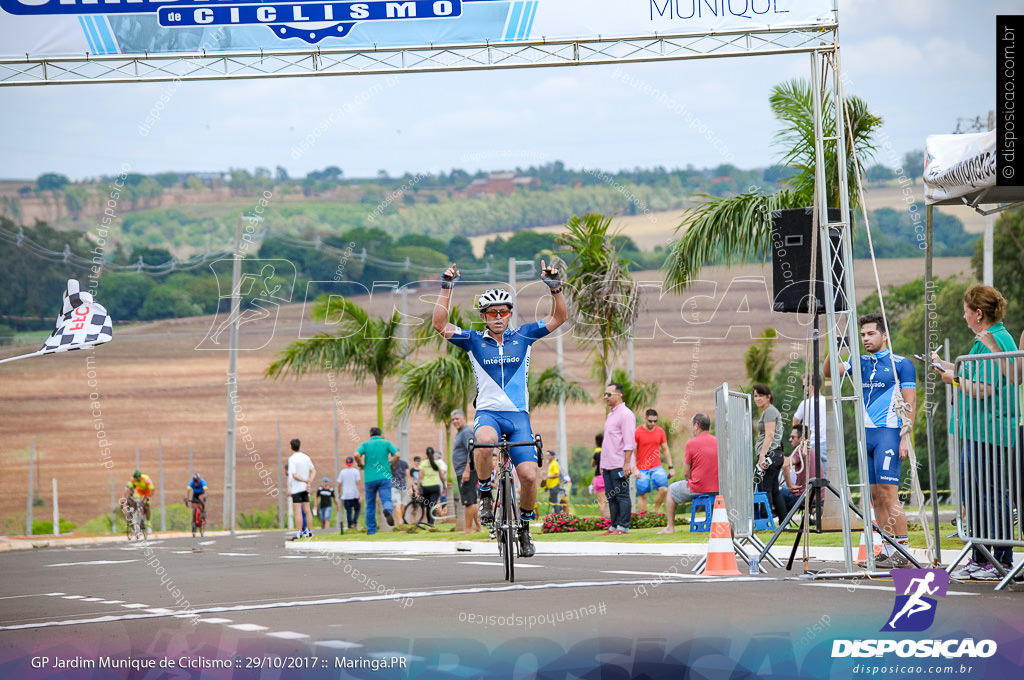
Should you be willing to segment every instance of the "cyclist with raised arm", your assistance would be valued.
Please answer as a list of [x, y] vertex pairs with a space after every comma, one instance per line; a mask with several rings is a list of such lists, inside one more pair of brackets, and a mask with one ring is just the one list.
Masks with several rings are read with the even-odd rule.
[[205, 519], [205, 494], [207, 487], [207, 482], [196, 472], [187, 486], [189, 495], [188, 501], [199, 505], [202, 513], [202, 518]]
[[[497, 288], [486, 291], [477, 298], [476, 307], [486, 326], [485, 331], [468, 331], [448, 322], [452, 290], [460, 274], [454, 263], [441, 275], [441, 290], [433, 311], [432, 326], [449, 341], [469, 354], [477, 385], [476, 412], [473, 428], [476, 443], [494, 444], [505, 434], [511, 442], [533, 440], [529, 414], [528, 371], [532, 343], [556, 330], [566, 321], [568, 315], [558, 271], [541, 261], [541, 279], [549, 288], [552, 298], [552, 309], [546, 317], [513, 329], [509, 327], [513, 302], [508, 290]], [[535, 447], [514, 447], [510, 453], [521, 483], [520, 511], [523, 527], [518, 538], [521, 557], [531, 557], [536, 553], [529, 532], [529, 522], [537, 518], [535, 510], [539, 478]], [[474, 460], [479, 479], [480, 510], [479, 515], [481, 523], [493, 522], [494, 514], [491, 484], [493, 453], [491, 448], [474, 449]]]
[[136, 469], [133, 474], [132, 478], [126, 486], [127, 495], [140, 501], [147, 524], [150, 520], [150, 501], [154, 488], [151, 478], [147, 475]]

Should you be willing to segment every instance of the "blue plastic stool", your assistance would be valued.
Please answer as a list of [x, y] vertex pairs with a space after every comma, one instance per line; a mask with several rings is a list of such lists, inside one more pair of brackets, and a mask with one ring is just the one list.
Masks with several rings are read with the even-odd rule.
[[[711, 527], [714, 501], [716, 495], [708, 494], [693, 496], [690, 523], [690, 532], [709, 532]], [[703, 508], [705, 515], [704, 521], [696, 522], [698, 508]]]
[[766, 492], [754, 492], [754, 529], [759, 531], [762, 530], [770, 530], [774, 531], [776, 527], [770, 505], [767, 496]]

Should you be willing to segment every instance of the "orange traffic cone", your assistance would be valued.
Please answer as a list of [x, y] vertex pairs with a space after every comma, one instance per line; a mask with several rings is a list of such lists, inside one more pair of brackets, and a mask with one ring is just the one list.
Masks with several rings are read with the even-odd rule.
[[712, 521], [705, 568], [702, 575], [731, 576], [742, 575], [737, 566], [732, 540], [731, 530], [724, 499], [721, 495], [716, 495], [712, 512]]
[[[877, 523], [873, 506], [871, 509], [871, 516], [873, 539], [873, 549], [875, 556], [879, 555], [882, 550], [882, 539], [879, 533], [874, 527]], [[866, 562], [866, 546], [864, 532], [861, 530], [859, 549], [857, 559], [858, 562]]]

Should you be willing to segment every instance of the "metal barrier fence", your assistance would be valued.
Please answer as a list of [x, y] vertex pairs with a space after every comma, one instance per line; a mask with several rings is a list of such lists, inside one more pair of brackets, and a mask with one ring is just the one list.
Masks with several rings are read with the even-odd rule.
[[[1013, 561], [1013, 547], [1024, 547], [1024, 536], [1015, 517], [1024, 505], [1022, 478], [1022, 462], [1024, 458], [1024, 351], [957, 356], [953, 370], [957, 380], [952, 389], [950, 473], [952, 487], [958, 513], [958, 535], [966, 545], [948, 569], [951, 573], [972, 548], [980, 562], [998, 564]], [[1005, 575], [995, 589], [1002, 589], [1024, 566], [1023, 561], [1014, 568], [999, 571]]]
[[734, 539], [748, 539], [753, 536], [754, 513], [753, 504], [753, 442], [751, 420], [751, 394], [729, 390], [728, 383], [724, 383], [715, 389], [716, 417], [716, 428], [718, 447], [719, 494], [723, 496], [732, 526]]

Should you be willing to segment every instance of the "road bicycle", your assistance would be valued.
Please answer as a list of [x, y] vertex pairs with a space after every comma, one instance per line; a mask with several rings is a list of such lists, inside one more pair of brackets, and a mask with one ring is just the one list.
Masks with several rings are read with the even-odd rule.
[[510, 451], [513, 447], [532, 446], [536, 449], [538, 467], [543, 461], [543, 447], [541, 436], [536, 434], [533, 441], [519, 442], [510, 442], [504, 434], [499, 442], [487, 444], [477, 443], [471, 438], [468, 447], [470, 458], [476, 448], [491, 448], [497, 450], [499, 457], [497, 468], [497, 496], [494, 507], [494, 521], [488, 525], [490, 538], [498, 540], [499, 552], [503, 560], [505, 580], [514, 582], [514, 562], [519, 546], [518, 536], [524, 526], [520, 516], [513, 474], [513, 464]]
[[148, 538], [149, 529], [145, 517], [145, 511], [143, 505], [143, 500], [135, 497], [129, 497], [120, 499], [120, 505], [126, 519], [126, 532], [128, 540], [144, 540]]
[[428, 524], [427, 519], [427, 513], [429, 510], [430, 515], [434, 520], [435, 524], [444, 520], [447, 516], [447, 512], [444, 504], [439, 501], [428, 508], [427, 504], [424, 497], [417, 494], [413, 494], [411, 501], [407, 504], [403, 513], [403, 518], [406, 524], [425, 526]]
[[184, 501], [187, 507], [191, 506], [191, 526], [193, 538], [197, 536], [197, 531], [200, 537], [205, 536], [205, 508], [204, 504], [198, 501], [186, 498]]

